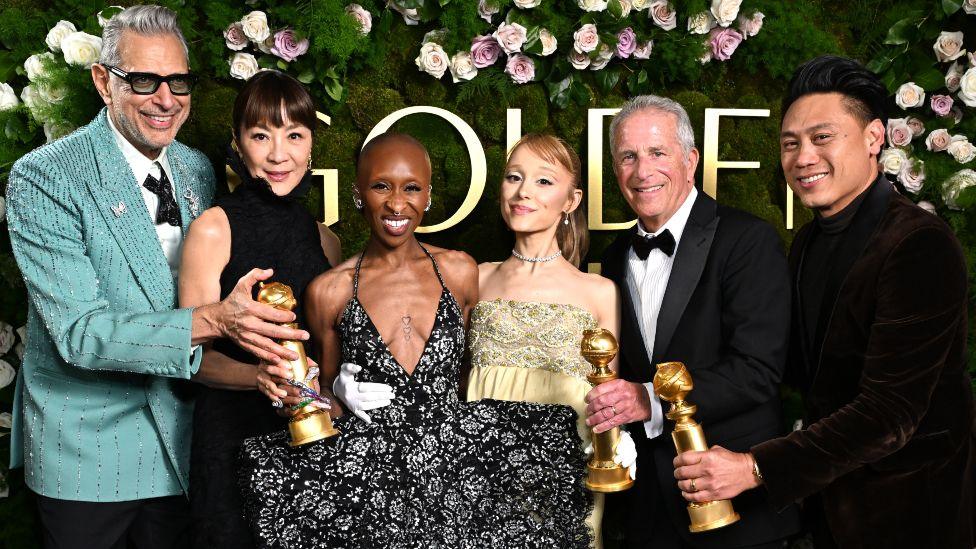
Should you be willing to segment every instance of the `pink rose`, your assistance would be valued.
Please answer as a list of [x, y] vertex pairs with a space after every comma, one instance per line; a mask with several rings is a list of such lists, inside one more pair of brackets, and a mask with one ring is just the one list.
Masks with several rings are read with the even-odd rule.
[[654, 0], [649, 6], [649, 14], [654, 24], [666, 31], [669, 31], [675, 28], [677, 23], [676, 12], [671, 4], [669, 0]]
[[903, 164], [898, 174], [897, 178], [902, 184], [906, 190], [916, 195], [921, 189], [925, 180], [925, 176], [923, 164], [920, 160], [913, 158]]
[[925, 129], [924, 122], [918, 118], [912, 116], [906, 117], [906, 122], [912, 132], [912, 138], [918, 137], [925, 133]]
[[523, 54], [516, 54], [510, 56], [506, 64], [505, 72], [511, 76], [513, 81], [518, 84], [523, 84], [531, 81], [535, 75], [535, 68], [534, 63], [531, 58]]
[[522, 46], [526, 40], [527, 34], [527, 29], [523, 26], [517, 23], [506, 24], [502, 23], [498, 28], [493, 35], [505, 53], [512, 54], [520, 51]]
[[307, 38], [297, 42], [293, 31], [286, 28], [274, 34], [274, 44], [271, 49], [271, 53], [288, 62], [290, 62], [308, 51], [309, 43]]
[[939, 116], [945, 117], [949, 114], [954, 102], [953, 97], [946, 95], [933, 95], [930, 99], [930, 105], [932, 110]]
[[904, 118], [892, 118], [888, 120], [887, 135], [889, 144], [895, 147], [904, 147], [910, 143], [914, 134]]
[[743, 35], [731, 27], [727, 28], [717, 27], [711, 31], [709, 41], [713, 58], [721, 61], [725, 61], [729, 59], [743, 39]]
[[637, 45], [636, 35], [631, 27], [627, 27], [620, 31], [617, 35], [618, 42], [617, 43], [616, 53], [619, 58], [625, 59], [630, 57], [636, 49]]
[[653, 47], [653, 40], [648, 40], [646, 43], [636, 48], [633, 53], [633, 57], [639, 59], [647, 59], [650, 57]]
[[762, 28], [764, 17], [764, 13], [756, 11], [751, 17], [747, 17], [744, 15], [739, 15], [736, 23], [740, 31], [742, 32], [744, 39], [755, 36]]
[[493, 36], [478, 36], [473, 39], [470, 51], [472, 56], [474, 66], [477, 68], [485, 68], [495, 63], [501, 53], [501, 47]]
[[243, 30], [243, 26], [239, 21], [231, 24], [224, 32], [225, 43], [228, 48], [235, 51], [239, 51], [245, 48], [248, 43], [248, 39]]
[[575, 51], [582, 53], [590, 53], [596, 49], [600, 42], [596, 25], [589, 23], [584, 25], [573, 34]]
[[948, 147], [951, 141], [951, 137], [947, 130], [939, 128], [930, 132], [925, 141], [927, 149], [930, 151], [937, 152], [945, 151]]

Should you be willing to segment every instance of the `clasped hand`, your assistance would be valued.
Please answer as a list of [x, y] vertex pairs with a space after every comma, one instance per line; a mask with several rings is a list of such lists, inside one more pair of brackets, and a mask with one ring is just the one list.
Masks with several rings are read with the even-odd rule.
[[333, 393], [345, 403], [347, 408], [366, 423], [372, 423], [371, 417], [364, 411], [372, 410], [390, 405], [395, 396], [392, 387], [386, 384], [356, 381], [355, 375], [362, 370], [361, 366], [351, 363], [343, 363], [337, 376], [333, 383]]
[[678, 454], [673, 461], [675, 478], [684, 498], [691, 502], [702, 502], [733, 498], [746, 490], [757, 487], [759, 483], [753, 474], [753, 458], [750, 454], [733, 452], [719, 446], [714, 446], [709, 450], [702, 452], [691, 451]]

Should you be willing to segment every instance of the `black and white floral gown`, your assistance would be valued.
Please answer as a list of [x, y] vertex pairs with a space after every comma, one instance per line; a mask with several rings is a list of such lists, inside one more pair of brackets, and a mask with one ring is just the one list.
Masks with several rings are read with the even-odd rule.
[[371, 425], [348, 413], [334, 422], [341, 434], [300, 448], [291, 448], [285, 431], [246, 440], [241, 452], [241, 482], [246, 511], [259, 546], [281, 548], [564, 548], [589, 547], [592, 541], [585, 520], [593, 500], [583, 485], [584, 458], [576, 430], [576, 413], [568, 406], [496, 401], [459, 402], [458, 394], [459, 367], [465, 347], [463, 317], [457, 302], [446, 287], [434, 261], [433, 267], [442, 287], [433, 328], [414, 373], [410, 376], [395, 360], [357, 296], [361, 258], [355, 268], [353, 296], [343, 312], [338, 325], [343, 360], [364, 366], [357, 380], [390, 384], [397, 396], [391, 405], [371, 412]]

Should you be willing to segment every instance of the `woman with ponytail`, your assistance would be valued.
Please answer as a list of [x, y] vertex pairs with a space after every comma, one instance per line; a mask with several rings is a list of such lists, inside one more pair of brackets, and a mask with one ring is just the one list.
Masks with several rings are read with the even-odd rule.
[[[579, 266], [587, 252], [588, 234], [582, 207], [581, 169], [579, 157], [563, 140], [549, 135], [528, 134], [516, 143], [510, 154], [501, 184], [500, 203], [502, 217], [516, 236], [512, 256], [499, 263], [485, 263], [479, 266], [480, 301], [471, 313], [469, 337], [471, 368], [467, 386], [467, 400], [491, 399], [571, 406], [578, 414], [577, 428], [581, 445], [589, 447], [591, 430], [585, 425], [585, 396], [590, 388], [586, 376], [592, 368], [579, 353], [583, 330], [601, 327], [619, 334], [619, 297], [614, 283], [600, 276], [579, 271]], [[622, 438], [617, 450], [617, 459], [633, 473], [636, 451], [628, 433], [621, 431]], [[593, 511], [588, 519], [595, 547], [601, 547], [599, 528], [602, 512], [602, 494], [595, 494]]]

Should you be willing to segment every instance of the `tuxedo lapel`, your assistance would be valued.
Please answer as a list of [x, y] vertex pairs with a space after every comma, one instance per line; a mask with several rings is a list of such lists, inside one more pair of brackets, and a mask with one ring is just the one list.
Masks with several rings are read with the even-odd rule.
[[628, 281], [627, 268], [628, 263], [629, 245], [632, 236], [636, 231], [636, 226], [630, 230], [622, 234], [612, 245], [611, 249], [607, 256], [606, 268], [603, 274], [617, 284], [621, 298], [621, 319], [620, 350], [634, 374], [650, 372], [650, 364], [637, 316], [637, 309], [634, 302], [635, 296]]
[[91, 140], [92, 152], [96, 162], [96, 172], [86, 182], [105, 223], [120, 247], [137, 282], [156, 310], [171, 309], [174, 304], [175, 287], [170, 270], [141, 192], [129, 165], [116, 144], [114, 136], [106, 120], [107, 112], [103, 110], [91, 124]]
[[704, 268], [719, 220], [716, 202], [703, 193], [699, 193], [680, 239], [657, 321], [653, 358], [654, 363], [659, 361], [662, 355], [668, 348], [678, 324], [699, 281]]

